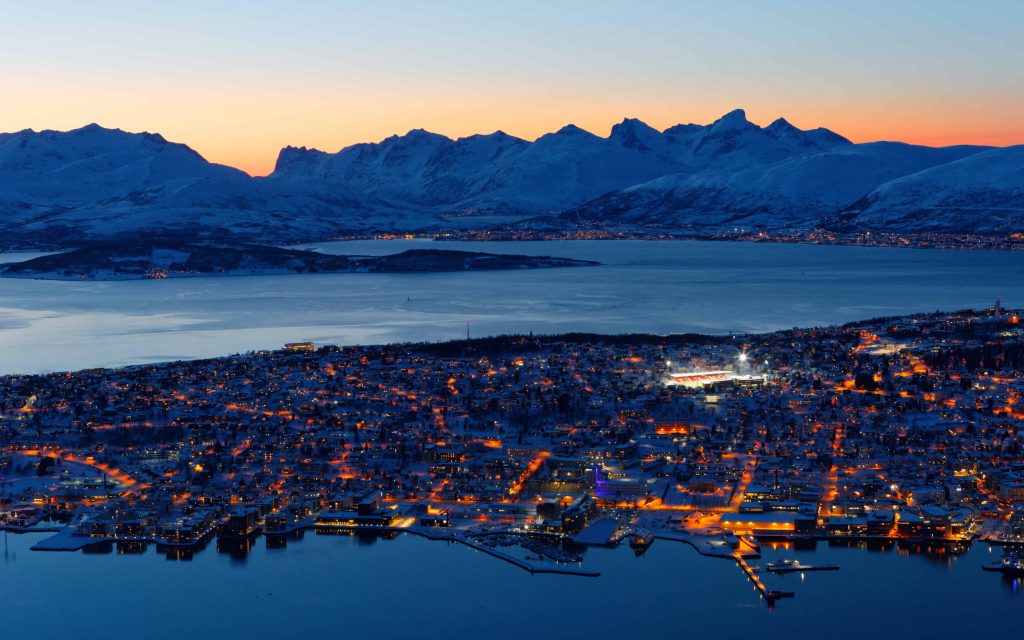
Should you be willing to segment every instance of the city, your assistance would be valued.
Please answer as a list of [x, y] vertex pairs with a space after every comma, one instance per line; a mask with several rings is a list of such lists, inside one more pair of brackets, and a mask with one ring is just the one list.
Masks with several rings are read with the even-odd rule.
[[721, 640], [904, 640], [928, 637], [1010, 637], [1019, 632], [1024, 591], [1024, 135], [1023, 3], [995, 0], [698, 1], [239, 0], [151, 2], [49, 0], [0, 8], [5, 98], [0, 117], [0, 605], [3, 638], [270, 640], [363, 636], [393, 640], [645, 640], [675, 636]]
[[[954, 554], [976, 540], [1008, 545], [1024, 542], [1024, 323], [998, 303], [990, 310], [886, 318], [842, 326], [740, 336], [518, 336], [432, 344], [342, 348], [298, 342], [272, 352], [117, 369], [0, 378], [3, 505], [0, 520], [8, 530], [54, 529], [36, 548], [42, 550], [129, 549], [153, 543], [173, 554], [188, 554], [215, 537], [221, 547], [243, 553], [259, 533], [276, 545], [307, 528], [319, 533], [415, 534], [467, 544], [532, 571], [589, 575], [581, 548], [627, 541], [640, 552], [657, 539], [686, 542], [704, 554], [733, 559], [748, 571], [761, 543], [827, 539], [939, 544]], [[787, 594], [766, 589], [753, 572], [749, 574], [770, 602]]]

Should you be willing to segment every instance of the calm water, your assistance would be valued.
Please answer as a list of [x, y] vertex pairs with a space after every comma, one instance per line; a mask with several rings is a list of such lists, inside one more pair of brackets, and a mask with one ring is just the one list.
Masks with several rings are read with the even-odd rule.
[[1007, 306], [1024, 306], [1024, 253], [700, 242], [586, 241], [500, 243], [443, 243], [415, 240], [328, 243], [315, 246], [335, 253], [380, 254], [425, 247], [561, 256], [599, 260], [600, 267], [544, 270], [437, 274], [332, 274], [202, 278], [156, 281], [76, 282], [0, 279], [0, 373], [51, 371], [220, 355], [279, 346], [285, 342], [301, 340], [340, 344], [453, 339], [465, 335], [467, 319], [473, 335], [519, 332], [749, 332], [845, 322], [879, 315], [990, 306], [999, 295]]
[[6, 535], [0, 569], [0, 604], [6, 637], [31, 637], [48, 633], [48, 620], [74, 625], [76, 638], [284, 638], [366, 636], [401, 638], [483, 637], [492, 640], [534, 638], [628, 638], [653, 637], [758, 638], [828, 637], [833, 639], [962, 637], [1019, 632], [1024, 601], [1019, 584], [980, 570], [981, 564], [1000, 555], [983, 544], [956, 558], [902, 553], [895, 547], [874, 551], [817, 544], [815, 551], [766, 550], [762, 562], [781, 557], [841, 565], [841, 571], [764, 577], [768, 586], [796, 591], [796, 598], [767, 609], [738, 568], [729, 561], [702, 557], [684, 544], [658, 541], [640, 558], [627, 549], [588, 549], [583, 565], [603, 572], [600, 578], [532, 575], [467, 547], [407, 536], [370, 542], [347, 536], [319, 536], [309, 533], [281, 549], [268, 549], [260, 538], [246, 557], [218, 552], [214, 543], [188, 561], [170, 560], [152, 548], [139, 555], [30, 552], [29, 547], [43, 535]]
[[[282, 549], [268, 549], [261, 538], [245, 557], [218, 552], [213, 544], [190, 560], [169, 560], [152, 547], [139, 555], [29, 552], [40, 535], [4, 535], [0, 587], [1, 637], [32, 637], [53, 632], [52, 623], [73, 624], [76, 638], [293, 638], [375, 634], [384, 638], [622, 638], [674, 636], [716, 638], [912, 638], [1017, 633], [1024, 604], [1019, 584], [979, 570], [982, 563], [1000, 555], [982, 544], [957, 557], [817, 545], [815, 551], [766, 551], [764, 562], [780, 556], [843, 566], [840, 572], [764, 578], [770, 587], [795, 590], [798, 596], [767, 610], [739, 569], [727, 561], [702, 557], [685, 545], [659, 541], [639, 559], [628, 549], [588, 549], [584, 566], [603, 572], [599, 579], [533, 575], [468, 548], [406, 536], [369, 544], [354, 537], [308, 535]], [[464, 335], [468, 318], [474, 335], [508, 332], [757, 331], [849, 321], [878, 315], [990, 305], [1000, 294], [1007, 306], [1024, 306], [1024, 254], [1014, 253], [688, 242], [427, 243], [374, 241], [317, 245], [324, 251], [378, 255], [422, 246], [598, 259], [603, 265], [595, 268], [456, 274], [347, 274], [100, 283], [0, 280], [0, 372], [29, 372], [219, 355], [304, 339], [342, 344], [455, 338]]]

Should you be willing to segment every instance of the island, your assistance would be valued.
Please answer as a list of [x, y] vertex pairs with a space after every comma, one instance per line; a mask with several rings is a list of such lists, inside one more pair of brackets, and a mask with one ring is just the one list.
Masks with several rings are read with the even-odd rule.
[[198, 242], [140, 242], [95, 244], [73, 250], [0, 266], [0, 276], [60, 280], [113, 280], [152, 279], [211, 276], [266, 275], [309, 273], [400, 273], [482, 271], [587, 266], [598, 266], [599, 262], [547, 256], [510, 255], [439, 249], [416, 249], [385, 256], [335, 255], [312, 251], [260, 245]]

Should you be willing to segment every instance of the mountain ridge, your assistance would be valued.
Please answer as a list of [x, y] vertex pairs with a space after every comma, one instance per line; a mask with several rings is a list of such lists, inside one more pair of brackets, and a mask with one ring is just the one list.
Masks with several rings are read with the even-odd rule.
[[158, 133], [132, 133], [91, 124], [66, 132], [50, 130], [0, 133], [0, 228], [7, 246], [50, 244], [60, 247], [97, 239], [158, 234], [280, 243], [310, 241], [354, 233], [438, 231], [485, 226], [487, 216], [562, 215], [562, 223], [718, 232], [737, 229], [776, 231], [821, 228], [915, 232], [1019, 233], [1024, 223], [1024, 147], [931, 147], [889, 142], [855, 143], [825, 128], [800, 129], [781, 117], [762, 127], [748, 120], [743, 109], [734, 109], [708, 125], [678, 124], [659, 130], [634, 117], [623, 118], [603, 137], [571, 124], [530, 141], [500, 131], [454, 138], [420, 129], [374, 142], [353, 144], [333, 153], [313, 148], [286, 146], [280, 151], [273, 174], [261, 178], [208, 161], [188, 145], [169, 141]]

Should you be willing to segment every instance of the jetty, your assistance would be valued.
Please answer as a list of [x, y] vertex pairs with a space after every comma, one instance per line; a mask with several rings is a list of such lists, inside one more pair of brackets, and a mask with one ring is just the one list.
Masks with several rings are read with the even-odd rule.
[[791, 591], [786, 591], [769, 589], [760, 579], [756, 573], [756, 567], [752, 567], [741, 555], [735, 554], [734, 559], [764, 598], [770, 606], [778, 599], [795, 597], [795, 593]]

